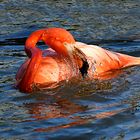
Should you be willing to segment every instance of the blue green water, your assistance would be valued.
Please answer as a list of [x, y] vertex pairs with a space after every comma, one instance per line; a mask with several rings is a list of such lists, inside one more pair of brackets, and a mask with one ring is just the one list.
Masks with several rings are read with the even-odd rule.
[[[1, 51], [0, 52], [0, 139], [5, 140], [44, 140], [48, 139], [57, 140], [71, 140], [75, 139], [88, 140], [136, 140], [140, 139], [140, 67], [137, 66], [125, 69], [116, 77], [112, 79], [104, 81], [87, 81], [81, 80], [76, 83], [71, 81], [56, 89], [34, 94], [31, 95], [19, 92], [14, 86], [15, 82], [15, 75], [19, 67], [24, 61], [26, 57], [24, 50], [24, 46], [25, 40], [30, 33], [35, 30], [46, 27], [62, 27], [67, 29], [75, 36], [76, 40], [92, 44], [97, 44], [107, 49], [124, 53], [135, 56], [140, 56], [140, 28], [139, 24], [140, 14], [140, 0], [130, 1], [111, 1], [107, 0], [99, 1], [94, 0], [80, 1], [73, 0], [71, 1], [60, 1], [30, 0], [32, 1], [12, 0], [6, 1], [0, 0], [1, 8], [0, 44]], [[45, 46], [41, 44], [40, 46], [44, 48]]]

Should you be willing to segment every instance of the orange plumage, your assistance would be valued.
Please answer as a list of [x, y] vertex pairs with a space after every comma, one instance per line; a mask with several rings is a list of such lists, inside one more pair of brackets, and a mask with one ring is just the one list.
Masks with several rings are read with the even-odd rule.
[[[140, 58], [114, 52], [106, 50], [100, 47], [93, 45], [88, 45], [80, 42], [76, 42], [73, 37], [69, 32], [64, 29], [60, 28], [50, 28], [48, 29], [44, 29], [38, 30], [34, 32], [30, 35], [26, 41], [25, 46], [25, 50], [29, 58], [19, 69], [16, 76], [17, 86], [21, 91], [26, 92], [33, 92], [35, 87], [44, 88], [50, 88], [56, 86], [59, 82], [64, 80], [68, 80], [79, 75], [83, 75], [85, 74], [92, 79], [97, 78], [102, 74], [109, 71], [135, 65], [140, 65]], [[43, 51], [36, 47], [36, 43], [41, 40], [44, 41], [50, 48]]]

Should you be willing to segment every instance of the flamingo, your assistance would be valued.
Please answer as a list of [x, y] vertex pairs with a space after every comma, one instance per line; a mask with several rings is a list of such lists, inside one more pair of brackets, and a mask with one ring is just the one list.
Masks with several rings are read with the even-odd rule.
[[[101, 75], [110, 71], [115, 70], [121, 69], [127, 67], [136, 65], [140, 65], [140, 57], [135, 57], [107, 50], [95, 45], [90, 45], [80, 42], [75, 41], [74, 37], [66, 30], [62, 28], [57, 28], [46, 28], [35, 31], [27, 38], [25, 45], [25, 51], [28, 57], [28, 58], [21, 66], [18, 71], [16, 75], [16, 84], [20, 91], [28, 93], [32, 93], [38, 88], [53, 88], [57, 86], [59, 82], [69, 80], [74, 77], [84, 77], [88, 76], [91, 79], [97, 78]], [[36, 45], [38, 41], [43, 41], [49, 48], [45, 50], [38, 49]]]

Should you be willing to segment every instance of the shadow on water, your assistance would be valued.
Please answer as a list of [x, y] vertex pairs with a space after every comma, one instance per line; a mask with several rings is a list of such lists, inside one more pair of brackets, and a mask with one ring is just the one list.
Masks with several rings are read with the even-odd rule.
[[[42, 0], [40, 1], [34, 0], [24, 2], [20, 0], [8, 0], [6, 1], [0, 1], [1, 7], [1, 20], [0, 33], [1, 37], [0, 48], [0, 96], [0, 139], [28, 139], [55, 139], [66, 140], [79, 139], [83, 140], [100, 139], [105, 140], [112, 139], [117, 140], [128, 139], [136, 140], [140, 139], [140, 70], [139, 66], [132, 67], [111, 73], [110, 72], [111, 79], [103, 80], [104, 79], [89, 81], [88, 79], [80, 80], [73, 80], [61, 83], [59, 87], [55, 89], [45, 91], [41, 91], [35, 94], [30, 94], [30, 95], [19, 92], [14, 86], [15, 80], [15, 75], [20, 65], [25, 61], [26, 57], [24, 50], [24, 44], [27, 37], [31, 32], [37, 29], [46, 27], [63, 27], [71, 31], [77, 40], [90, 44], [96, 44], [107, 49], [124, 53], [131, 55], [140, 57], [140, 34], [139, 26], [140, 12], [139, 8], [140, 4], [139, 0], [132, 1], [128, 0], [109, 1], [110, 0], [96, 1], [92, 1], [88, 0], [79, 2], [75, 0], [69, 1], [48, 1]], [[38, 43], [40, 48], [45, 49], [46, 47], [43, 43]]]

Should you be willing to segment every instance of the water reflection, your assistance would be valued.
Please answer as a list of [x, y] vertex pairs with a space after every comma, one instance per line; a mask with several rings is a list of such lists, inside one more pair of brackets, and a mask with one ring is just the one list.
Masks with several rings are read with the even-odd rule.
[[[130, 114], [129, 113], [129, 112], [134, 114], [136, 111], [137, 106], [138, 108], [138, 99], [134, 101], [132, 100], [126, 103], [126, 101], [116, 102], [111, 102], [107, 104], [102, 105], [98, 105], [97, 103], [93, 101], [94, 102], [90, 105], [91, 104], [86, 105], [78, 103], [72, 96], [70, 100], [68, 97], [63, 97], [68, 95], [63, 94], [63, 96], [61, 96], [62, 94], [57, 93], [57, 95], [55, 95], [43, 94], [36, 97], [36, 102], [34, 103], [29, 103], [25, 104], [25, 106], [28, 110], [28, 112], [31, 116], [32, 120], [25, 120], [28, 122], [33, 122], [41, 120], [45, 123], [41, 127], [41, 125], [36, 128], [33, 129], [33, 131], [38, 132], [54, 132], [65, 128], [77, 127], [81, 125], [85, 125], [85, 126], [91, 123], [92, 122], [98, 122], [99, 120], [103, 120], [107, 118], [112, 118], [112, 116], [117, 116], [122, 113]], [[107, 121], [105, 125], [106, 125], [110, 122]], [[89, 98], [92, 98], [92, 95], [90, 95]], [[130, 106], [126, 106], [128, 104], [130, 104]], [[125, 103], [125, 107], [124, 106], [124, 102]]]

